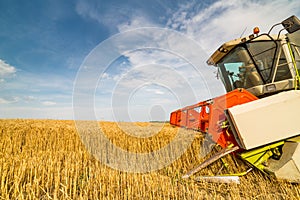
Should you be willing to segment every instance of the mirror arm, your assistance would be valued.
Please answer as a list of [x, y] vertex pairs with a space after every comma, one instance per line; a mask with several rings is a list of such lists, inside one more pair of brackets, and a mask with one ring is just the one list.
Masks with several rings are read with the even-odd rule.
[[279, 26], [277, 25], [281, 25], [281, 23], [276, 23], [278, 24], [275, 24], [272, 26], [267, 34], [269, 35], [274, 27]]

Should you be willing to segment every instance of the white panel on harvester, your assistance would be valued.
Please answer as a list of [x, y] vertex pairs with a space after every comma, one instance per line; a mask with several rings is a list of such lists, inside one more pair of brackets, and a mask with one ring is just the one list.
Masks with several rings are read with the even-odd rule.
[[290, 91], [284, 92], [247, 103], [246, 104], [238, 105], [228, 109], [227, 114], [230, 119], [231, 123], [234, 127], [234, 132], [235, 138], [239, 141], [239, 145], [246, 150], [251, 149], [268, 144], [298, 135], [300, 134], [300, 90], [292, 90]]

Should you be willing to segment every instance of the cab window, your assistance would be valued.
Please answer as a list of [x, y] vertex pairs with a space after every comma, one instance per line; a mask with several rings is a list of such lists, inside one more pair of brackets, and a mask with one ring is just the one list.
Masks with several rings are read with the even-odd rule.
[[225, 57], [217, 64], [221, 77], [227, 91], [231, 91], [237, 88], [249, 88], [258, 85], [262, 84], [262, 82], [261, 78], [256, 69], [249, 54], [245, 48], [241, 46], [239, 46], [234, 49]]

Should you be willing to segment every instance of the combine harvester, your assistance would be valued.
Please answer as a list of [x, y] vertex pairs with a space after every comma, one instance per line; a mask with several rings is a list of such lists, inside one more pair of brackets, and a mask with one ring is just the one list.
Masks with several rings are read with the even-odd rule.
[[[188, 178], [213, 162], [230, 153], [247, 162], [251, 168], [245, 172], [237, 175], [206, 177], [197, 177], [206, 180], [222, 182], [222, 180], [231, 181], [237, 180], [239, 176], [245, 174], [253, 168], [256, 168], [272, 177], [293, 182], [300, 182], [300, 117], [300, 92], [299, 88], [300, 78], [300, 21], [296, 16], [292, 16], [287, 19], [273, 26], [268, 33], [259, 34], [259, 29], [255, 27], [251, 36], [233, 40], [225, 43], [211, 55], [207, 63], [216, 67], [227, 92], [225, 95], [182, 108], [171, 113], [169, 122], [173, 125], [198, 130], [207, 134], [216, 143], [222, 147], [221, 151], [185, 174], [182, 178]], [[278, 25], [284, 25], [277, 35], [270, 35], [273, 28]], [[281, 34], [282, 30], [287, 30], [287, 34]]]

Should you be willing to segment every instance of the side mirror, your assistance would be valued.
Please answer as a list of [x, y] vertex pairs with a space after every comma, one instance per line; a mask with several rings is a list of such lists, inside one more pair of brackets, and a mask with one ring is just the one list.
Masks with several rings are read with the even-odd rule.
[[281, 23], [283, 26], [288, 32], [288, 33], [292, 33], [298, 31], [300, 28], [300, 20], [294, 15], [292, 16], [281, 22]]

